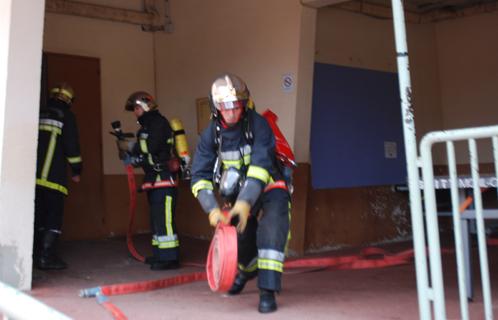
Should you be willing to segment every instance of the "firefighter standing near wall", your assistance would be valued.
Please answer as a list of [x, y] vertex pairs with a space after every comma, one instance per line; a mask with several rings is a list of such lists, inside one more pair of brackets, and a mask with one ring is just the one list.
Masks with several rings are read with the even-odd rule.
[[60, 83], [49, 91], [49, 100], [46, 106], [40, 109], [39, 131], [37, 155], [37, 164], [35, 205], [34, 266], [42, 270], [55, 269], [65, 269], [68, 265], [56, 254], [56, 247], [62, 228], [64, 204], [64, 197], [68, 195], [67, 182], [66, 163], [69, 163], [72, 173], [73, 182], [79, 182], [82, 169], [82, 164], [76, 119], [70, 108], [74, 99], [74, 91], [67, 83]]
[[245, 83], [236, 75], [226, 74], [216, 79], [212, 85], [211, 94], [212, 121], [202, 135], [196, 151], [192, 167], [192, 192], [199, 201], [204, 211], [209, 214], [209, 221], [212, 227], [225, 220], [214, 194], [214, 185], [219, 185], [220, 193], [223, 199], [233, 203], [229, 213], [233, 223], [238, 225], [238, 254], [239, 272], [229, 292], [232, 295], [239, 294], [243, 289], [247, 281], [258, 275], [258, 286], [260, 290], [259, 312], [263, 313], [274, 312], [277, 308], [275, 293], [281, 291], [281, 275], [283, 271], [284, 253], [288, 237], [290, 218], [290, 196], [277, 163], [275, 152], [275, 140], [273, 132], [265, 119], [253, 110], [253, 103]]
[[124, 163], [142, 167], [145, 173], [144, 182], [141, 189], [147, 192], [147, 196], [150, 209], [150, 217], [153, 234], [152, 240], [153, 256], [146, 260], [152, 270], [162, 270], [179, 268], [179, 242], [175, 222], [175, 212], [177, 193], [177, 172], [179, 168], [178, 160], [174, 155], [174, 138], [173, 131], [168, 120], [157, 110], [157, 104], [151, 95], [140, 90], [130, 95], [125, 106], [125, 110], [134, 112], [141, 127], [137, 133], [137, 142], [133, 143], [123, 140], [119, 142], [120, 149], [126, 152]]

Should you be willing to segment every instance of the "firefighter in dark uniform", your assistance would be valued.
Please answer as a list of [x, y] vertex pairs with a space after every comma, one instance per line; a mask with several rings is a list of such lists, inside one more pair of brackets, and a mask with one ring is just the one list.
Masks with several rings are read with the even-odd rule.
[[173, 131], [168, 121], [157, 109], [157, 105], [153, 97], [148, 93], [140, 91], [130, 95], [125, 106], [125, 110], [134, 112], [141, 127], [137, 133], [137, 142], [130, 145], [125, 142], [121, 149], [127, 151], [129, 156], [125, 162], [142, 167], [145, 173], [144, 182], [141, 189], [147, 192], [147, 196], [150, 209], [150, 218], [153, 235], [152, 240], [153, 256], [148, 258], [146, 262], [150, 264], [151, 270], [165, 270], [179, 267], [179, 242], [175, 222], [175, 212], [178, 182], [177, 177], [178, 163], [174, 155], [174, 140]]
[[56, 252], [57, 241], [61, 233], [64, 205], [64, 197], [68, 195], [67, 182], [66, 163], [70, 165], [73, 182], [79, 182], [82, 169], [82, 164], [76, 120], [70, 109], [74, 98], [74, 91], [68, 84], [63, 83], [51, 88], [47, 105], [40, 110], [39, 131], [37, 155], [37, 164], [35, 204], [34, 266], [40, 269], [65, 269], [68, 265], [59, 258]]
[[264, 313], [275, 311], [277, 307], [275, 293], [281, 291], [281, 278], [290, 223], [290, 195], [277, 164], [275, 152], [275, 137], [266, 120], [253, 110], [253, 104], [245, 83], [236, 75], [226, 74], [213, 81], [211, 92], [212, 121], [201, 136], [194, 158], [192, 168], [192, 192], [199, 201], [204, 211], [209, 214], [210, 225], [215, 226], [225, 219], [221, 212], [213, 191], [215, 185], [219, 185], [219, 190], [223, 199], [234, 204], [229, 213], [232, 223], [237, 225], [238, 233], [238, 254], [239, 272], [229, 292], [232, 295], [239, 294], [243, 289], [247, 281], [258, 275], [258, 286], [260, 290], [259, 312]]

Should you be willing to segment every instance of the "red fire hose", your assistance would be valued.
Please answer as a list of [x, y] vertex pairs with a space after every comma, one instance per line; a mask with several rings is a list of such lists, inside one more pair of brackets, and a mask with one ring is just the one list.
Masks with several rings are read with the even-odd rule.
[[133, 242], [133, 226], [135, 218], [136, 208], [136, 183], [134, 175], [133, 166], [129, 164], [125, 166], [127, 174], [128, 179], [129, 195], [130, 204], [129, 205], [129, 221], [126, 239], [127, 239], [127, 246], [129, 251], [133, 257], [137, 260], [141, 262], [145, 262], [145, 258], [137, 252]]
[[237, 249], [237, 233], [235, 227], [229, 225], [225, 225], [220, 223], [217, 227], [209, 248], [206, 266], [206, 270], [208, 283], [212, 291], [217, 292], [225, 292], [229, 290], [233, 283], [237, 272], [237, 258], [238, 254]]
[[[231, 286], [237, 272], [237, 235], [235, 227], [221, 224], [217, 227], [210, 245], [205, 272], [195, 272], [162, 279], [104, 286], [80, 290], [80, 297], [97, 297], [98, 302], [112, 314], [114, 319], [123, 320], [128, 318], [114, 305], [108, 301], [108, 296], [134, 293], [165, 288], [197, 281], [207, 280], [212, 291], [219, 292], [227, 292]], [[338, 269], [358, 269], [379, 268], [404, 264], [408, 264], [413, 256], [413, 250], [406, 250], [393, 255], [382, 249], [370, 247], [362, 250], [360, 254], [344, 256], [308, 258], [292, 260], [283, 263], [286, 269], [308, 268], [304, 272], [310, 271], [310, 268], [319, 269], [333, 268]], [[144, 258], [135, 249], [132, 239], [132, 228], [135, 216], [136, 200], [136, 188], [132, 165], [126, 166], [130, 195], [130, 219], [127, 236], [127, 242], [130, 253], [138, 260], [143, 262]], [[470, 205], [467, 200], [461, 207]], [[446, 254], [451, 250], [441, 249]]]

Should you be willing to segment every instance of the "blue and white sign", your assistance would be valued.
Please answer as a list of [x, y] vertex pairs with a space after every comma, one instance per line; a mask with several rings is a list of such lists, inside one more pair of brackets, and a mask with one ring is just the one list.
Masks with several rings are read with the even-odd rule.
[[282, 88], [284, 92], [292, 92], [294, 88], [294, 78], [293, 74], [284, 74], [282, 77]]

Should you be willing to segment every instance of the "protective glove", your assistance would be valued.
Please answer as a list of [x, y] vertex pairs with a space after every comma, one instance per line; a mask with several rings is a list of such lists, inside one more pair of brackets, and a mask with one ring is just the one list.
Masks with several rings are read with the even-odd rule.
[[224, 216], [220, 209], [221, 208], [213, 208], [209, 214], [209, 221], [211, 226], [216, 227], [219, 222], [226, 223], [224, 224], [228, 223], [228, 221], [227, 217]]
[[241, 200], [237, 200], [232, 208], [229, 213], [230, 217], [237, 216], [239, 216], [239, 222], [237, 226], [237, 229], [239, 233], [243, 233], [246, 227], [248, 218], [249, 218], [251, 206], [248, 202]]

